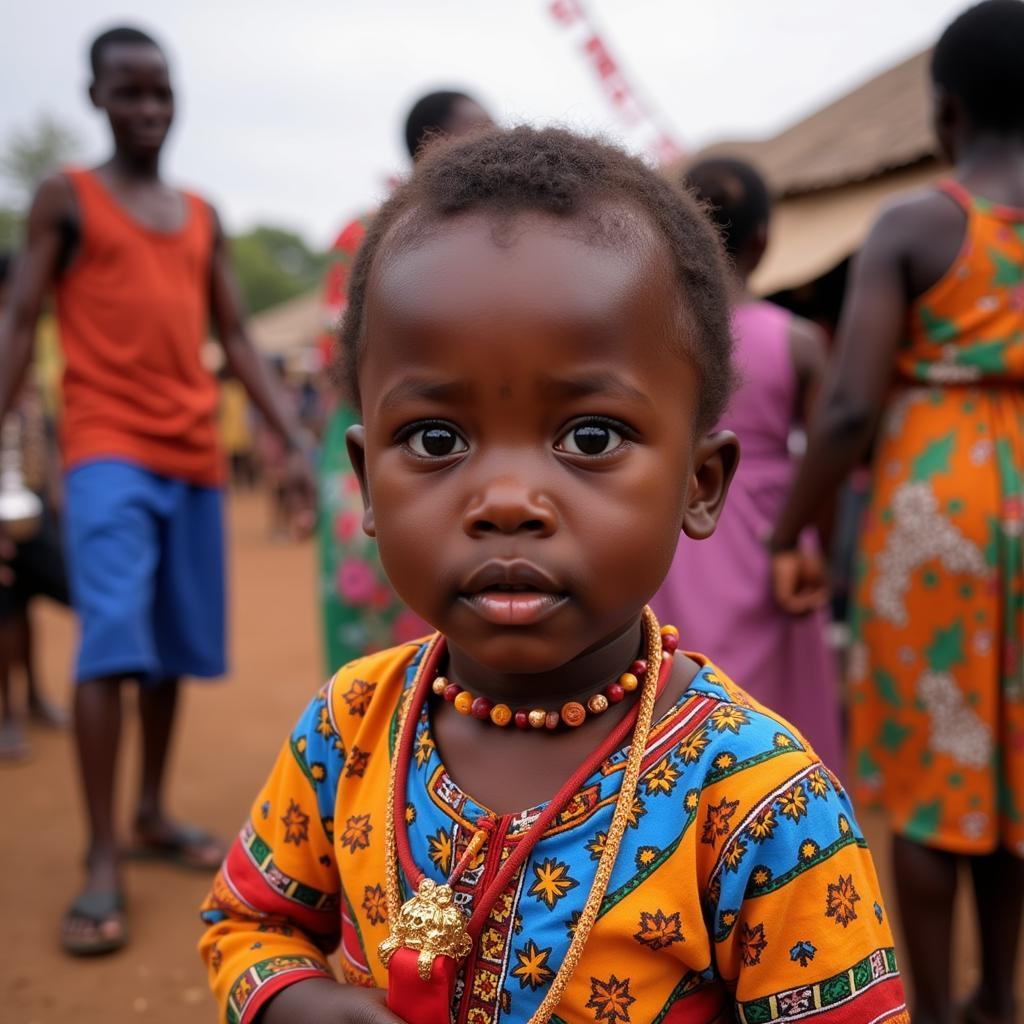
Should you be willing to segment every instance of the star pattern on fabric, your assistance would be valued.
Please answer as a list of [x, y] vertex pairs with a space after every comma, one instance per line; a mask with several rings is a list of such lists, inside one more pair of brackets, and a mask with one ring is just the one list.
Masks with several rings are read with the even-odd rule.
[[702, 727], [696, 730], [681, 741], [677, 750], [684, 764], [689, 765], [697, 762], [711, 741], [706, 729]]
[[353, 746], [346, 761], [345, 772], [346, 778], [359, 777], [363, 777], [370, 759], [371, 751], [361, 751], [358, 746]]
[[821, 799], [825, 798], [829, 791], [828, 779], [826, 773], [821, 769], [817, 769], [808, 776], [807, 783], [810, 793], [815, 797]]
[[606, 982], [594, 977], [591, 978], [591, 996], [586, 1004], [586, 1008], [595, 1010], [595, 1021], [606, 1021], [610, 1024], [630, 1021], [629, 1006], [636, 1002], [636, 998], [629, 994], [630, 979], [619, 980], [613, 973]]
[[760, 843], [771, 838], [777, 826], [777, 820], [773, 806], [768, 805], [757, 812], [747, 829], [748, 834], [755, 842]]
[[376, 925], [384, 923], [386, 919], [386, 895], [381, 885], [377, 884], [373, 886], [365, 886], [362, 908], [371, 924]]
[[723, 858], [726, 870], [735, 873], [738, 869], [748, 848], [744, 841], [741, 839], [734, 842], [726, 851]]
[[442, 827], [433, 835], [428, 837], [428, 855], [430, 860], [441, 873], [447, 875], [451, 870], [452, 865], [453, 847], [451, 832]]
[[369, 814], [352, 816], [347, 819], [340, 841], [342, 846], [348, 848], [353, 852], [367, 848], [370, 844], [369, 835], [372, 830]]
[[768, 944], [763, 923], [759, 923], [751, 927], [745, 921], [741, 928], [739, 944], [743, 964], [748, 967], [760, 964], [761, 954]]
[[414, 749], [414, 756], [417, 767], [421, 769], [426, 765], [435, 749], [435, 744], [426, 728], [421, 728], [417, 733]]
[[739, 733], [741, 727], [749, 724], [749, 718], [745, 711], [733, 705], [726, 705], [718, 708], [709, 715], [709, 722], [717, 732], [729, 731], [735, 734]]
[[513, 977], [517, 978], [521, 989], [529, 988], [534, 991], [546, 984], [553, 978], [554, 973], [547, 965], [550, 956], [552, 951], [552, 947], [540, 948], [530, 939], [524, 947], [515, 950], [517, 965], [511, 972]]
[[777, 805], [782, 815], [796, 822], [807, 813], [808, 802], [803, 783], [797, 783], [780, 795], [777, 801]]
[[285, 825], [284, 842], [299, 846], [308, 839], [308, 827], [310, 816], [302, 811], [301, 807], [295, 800], [291, 799], [286, 813], [282, 816], [281, 821]]
[[648, 912], [641, 912], [638, 932], [633, 936], [637, 941], [653, 950], [665, 948], [676, 942], [684, 941], [679, 911], [667, 915], [659, 908], [652, 913]]
[[643, 782], [647, 796], [658, 794], [668, 795], [673, 791], [680, 775], [679, 771], [673, 764], [671, 758], [666, 756], [645, 776]]
[[347, 706], [350, 715], [361, 717], [365, 715], [377, 685], [375, 682], [370, 682], [357, 678], [342, 696]]
[[552, 858], [547, 858], [533, 865], [535, 879], [528, 893], [544, 903], [549, 909], [553, 909], [556, 904], [569, 891], [579, 885], [578, 881], [569, 876], [569, 865]]
[[719, 838], [728, 834], [731, 821], [739, 805], [739, 801], [729, 801], [724, 795], [719, 804], [708, 806], [707, 815], [702, 829], [701, 842], [714, 848]]
[[846, 928], [857, 916], [855, 905], [861, 898], [856, 889], [851, 875], [839, 876], [837, 883], [829, 883], [826, 898], [826, 916], [834, 919], [836, 923]]

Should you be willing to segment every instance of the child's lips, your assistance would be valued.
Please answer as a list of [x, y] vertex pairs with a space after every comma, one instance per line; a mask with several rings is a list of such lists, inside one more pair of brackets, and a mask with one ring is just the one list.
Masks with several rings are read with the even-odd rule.
[[495, 587], [461, 595], [461, 600], [474, 610], [481, 618], [494, 625], [511, 626], [529, 626], [538, 623], [558, 609], [567, 599], [566, 595], [529, 589]]

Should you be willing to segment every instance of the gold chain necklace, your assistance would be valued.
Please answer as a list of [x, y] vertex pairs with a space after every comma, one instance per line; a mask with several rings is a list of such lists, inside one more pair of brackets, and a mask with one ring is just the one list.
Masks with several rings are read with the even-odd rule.
[[[590, 892], [573, 933], [569, 948], [544, 998], [527, 1024], [548, 1024], [581, 958], [586, 941], [597, 919], [632, 811], [643, 758], [653, 721], [663, 654], [659, 622], [652, 610], [646, 606], [643, 613], [646, 634], [648, 671], [645, 677], [637, 711], [637, 717], [615, 809]], [[394, 823], [395, 798], [398, 784], [398, 758], [407, 729], [413, 727], [408, 713], [417, 688], [415, 683], [407, 691], [401, 703], [401, 716], [394, 753], [391, 758], [386, 809], [385, 833], [386, 891], [388, 914], [392, 927], [400, 920], [402, 909], [398, 877], [399, 870]], [[431, 660], [430, 655], [439, 641], [436, 637], [422, 655], [420, 672]]]

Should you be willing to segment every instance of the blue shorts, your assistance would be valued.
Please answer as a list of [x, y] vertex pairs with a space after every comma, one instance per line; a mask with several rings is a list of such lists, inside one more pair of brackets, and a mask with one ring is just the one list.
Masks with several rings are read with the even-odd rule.
[[72, 603], [80, 621], [81, 636], [75, 679], [85, 681], [112, 676], [134, 676], [149, 682], [180, 676], [214, 677], [225, 673], [225, 598], [222, 494], [220, 488], [200, 486], [156, 474], [128, 461], [102, 460], [81, 464], [66, 474], [64, 533]]

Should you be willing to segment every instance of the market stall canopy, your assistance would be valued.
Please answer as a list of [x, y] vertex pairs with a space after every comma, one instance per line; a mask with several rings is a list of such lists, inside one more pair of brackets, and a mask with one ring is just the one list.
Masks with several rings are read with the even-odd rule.
[[[894, 195], [932, 180], [943, 168], [931, 127], [929, 62], [931, 53], [928, 49], [885, 71], [770, 139], [727, 141], [708, 146], [689, 161], [715, 155], [734, 156], [751, 162], [763, 173], [777, 200], [769, 249], [751, 284], [764, 295], [801, 284], [824, 273], [858, 248], [881, 207]], [[686, 165], [681, 163], [668, 170], [676, 178]]]

